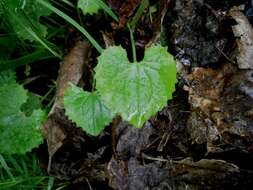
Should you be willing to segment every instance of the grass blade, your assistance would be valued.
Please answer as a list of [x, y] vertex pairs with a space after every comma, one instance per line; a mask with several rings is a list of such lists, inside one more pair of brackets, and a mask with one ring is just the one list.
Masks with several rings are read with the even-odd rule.
[[71, 2], [67, 0], [60, 0], [73, 8], [76, 6]]
[[26, 28], [27, 32], [32, 36], [34, 36], [32, 37], [36, 40], [52, 53], [53, 55], [59, 58], [61, 58], [61, 57], [58, 53], [53, 50], [39, 37], [32, 29], [28, 28]]
[[54, 177], [49, 177], [48, 185], [47, 190], [52, 190], [52, 189], [54, 185]]
[[13, 175], [10, 170], [10, 169], [5, 160], [4, 158], [0, 153], [0, 161], [1, 165], [12, 180], [15, 181], [15, 179]]
[[119, 19], [117, 16], [108, 5], [101, 0], [94, 0], [102, 9], [116, 21], [117, 21], [118, 23]]
[[7, 157], [10, 162], [17, 171], [21, 174], [23, 173], [23, 172], [22, 168], [21, 168], [16, 160], [17, 159], [12, 158], [14, 157], [10, 155], [7, 155]]
[[23, 65], [29, 64], [34, 62], [38, 60], [41, 60], [46, 58], [50, 58], [54, 57], [51, 53], [45, 50], [36, 50], [36, 51], [32, 53], [16, 59], [10, 60], [0, 60], [0, 71], [7, 69], [13, 69]]
[[100, 53], [102, 53], [103, 49], [97, 42], [88, 32], [87, 30], [86, 30], [74, 20], [70, 17], [61, 11], [50, 4], [42, 0], [37, 0], [40, 4], [46, 7], [50, 10], [57, 14], [57, 15], [61, 17], [67, 21], [80, 31], [81, 33], [85, 35], [85, 36], [90, 42], [97, 50]]

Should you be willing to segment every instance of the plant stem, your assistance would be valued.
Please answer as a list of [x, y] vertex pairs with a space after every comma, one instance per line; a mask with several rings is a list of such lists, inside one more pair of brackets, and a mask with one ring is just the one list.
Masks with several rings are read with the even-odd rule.
[[96, 80], [94, 76], [95, 74], [94, 70], [92, 70], [92, 80], [93, 78], [92, 83], [92, 88], [91, 92], [94, 92], [96, 89]]
[[134, 38], [133, 31], [129, 25], [128, 23], [128, 27], [130, 34], [131, 44], [133, 57], [133, 61], [136, 62], [137, 62], [136, 51], [135, 43]]

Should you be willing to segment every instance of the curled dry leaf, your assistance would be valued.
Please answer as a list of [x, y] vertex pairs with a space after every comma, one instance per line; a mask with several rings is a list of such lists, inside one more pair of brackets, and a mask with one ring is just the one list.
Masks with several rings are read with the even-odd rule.
[[[49, 159], [48, 170], [50, 170], [52, 157], [59, 148], [63, 145], [63, 140], [68, 136], [65, 133], [64, 127], [71, 125], [71, 122], [66, 119], [63, 113], [63, 98], [64, 92], [70, 83], [77, 85], [82, 77], [84, 65], [86, 61], [89, 54], [90, 46], [87, 41], [78, 41], [74, 47], [65, 57], [61, 65], [60, 64], [59, 74], [57, 79], [56, 98], [53, 106], [49, 114], [48, 119], [44, 125], [42, 131], [47, 141], [48, 147]], [[63, 123], [60, 121], [66, 121]]]

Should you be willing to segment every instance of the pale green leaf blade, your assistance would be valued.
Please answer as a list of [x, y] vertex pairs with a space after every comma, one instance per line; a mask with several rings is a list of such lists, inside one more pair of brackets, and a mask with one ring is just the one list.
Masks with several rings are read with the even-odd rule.
[[96, 85], [97, 89], [101, 95], [101, 97], [106, 106], [115, 114], [120, 114], [124, 120], [128, 121], [136, 127], [142, 127], [145, 121], [155, 114], [165, 106], [167, 102], [167, 100], [172, 98], [172, 94], [175, 89], [176, 77], [176, 64], [173, 58], [164, 47], [156, 47], [154, 46], [146, 50], [144, 58], [140, 63], [129, 63], [125, 50], [120, 47], [111, 47], [104, 51], [99, 58], [99, 62], [95, 70]]
[[0, 84], [4, 81], [7, 83], [0, 85], [0, 148], [0, 153], [11, 154], [23, 154], [28, 151], [36, 147], [41, 144], [43, 140], [42, 135], [40, 131], [40, 126], [42, 122], [45, 118], [45, 113], [41, 110], [34, 110], [31, 116], [27, 117], [20, 109], [22, 105], [26, 102], [27, 98], [27, 93], [22, 86], [16, 83], [13, 73], [8, 71], [3, 71], [5, 72], [0, 72]]
[[96, 0], [79, 0], [78, 3], [78, 8], [80, 8], [85, 16], [87, 14], [93, 15], [91, 14], [97, 13], [100, 8], [100, 7], [96, 2]]
[[[167, 52], [167, 48], [163, 47], [158, 47], [152, 46], [152, 47], [146, 50], [145, 55], [143, 62], [145, 63], [145, 67], [147, 67], [154, 71], [154, 69], [160, 70], [159, 71], [160, 77], [160, 81], [161, 85], [165, 85], [162, 88], [166, 90], [165, 94], [168, 93], [168, 99], [172, 99], [172, 94], [175, 90], [175, 83], [177, 83], [176, 74], [177, 74], [176, 65], [176, 61], [175, 61], [173, 56]], [[156, 62], [160, 64], [155, 64]]]
[[101, 101], [99, 96], [98, 93], [94, 92], [92, 93], [84, 91], [80, 88], [77, 87], [73, 85], [71, 85], [71, 87], [66, 90], [64, 97], [64, 106], [66, 110], [66, 115], [80, 127], [89, 134], [92, 135], [96, 136], [100, 134], [103, 130], [105, 127], [112, 119], [109, 109], [105, 107]]
[[38, 147], [39, 145], [43, 143], [43, 139], [42, 135], [40, 131], [40, 126], [45, 117], [46, 116], [44, 112], [40, 110], [37, 110], [33, 112], [33, 113], [30, 117], [26, 117], [25, 115], [21, 113], [14, 115], [10, 115], [7, 121], [5, 116], [5, 122], [1, 123], [0, 124], [0, 153], [9, 154], [24, 154], [29, 151], [30, 151], [34, 148]]

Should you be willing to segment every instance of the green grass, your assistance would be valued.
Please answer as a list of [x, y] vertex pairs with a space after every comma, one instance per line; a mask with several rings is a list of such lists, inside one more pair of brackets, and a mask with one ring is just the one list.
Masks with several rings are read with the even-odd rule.
[[40, 168], [36, 157], [34, 153], [30, 153], [26, 155], [16, 155], [12, 156], [8, 155], [0, 155], [0, 190], [59, 190], [64, 189], [67, 185], [67, 183], [56, 183], [54, 178], [45, 174]]
[[54, 57], [51, 53], [47, 51], [42, 49], [38, 49], [31, 53], [15, 59], [3, 60], [2, 61], [0, 57], [0, 72], [1, 70], [10, 69], [14, 69], [20, 66], [25, 65], [36, 62], [36, 61], [49, 58], [53, 58]]
[[103, 49], [93, 37], [89, 34], [87, 30], [86, 30], [78, 23], [73, 19], [60, 10], [48, 3], [42, 0], [37, 0], [37, 2], [44, 6], [56, 14], [64, 19], [71, 24], [81, 32], [90, 42], [97, 50], [97, 51], [101, 53], [103, 50]]
[[94, 0], [107, 14], [117, 22], [119, 21], [119, 18], [118, 17], [112, 10], [108, 5], [101, 0]]

